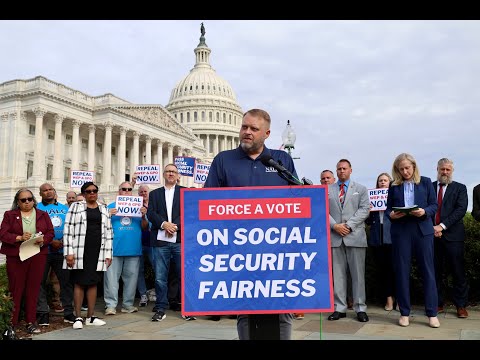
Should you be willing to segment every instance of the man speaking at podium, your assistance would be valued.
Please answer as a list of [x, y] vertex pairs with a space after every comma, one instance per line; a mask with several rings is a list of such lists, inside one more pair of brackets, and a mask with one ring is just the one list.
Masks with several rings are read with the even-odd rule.
[[[235, 149], [222, 151], [213, 159], [204, 188], [221, 187], [270, 186], [284, 186], [293, 184], [302, 185], [297, 176], [293, 161], [290, 155], [285, 151], [268, 149], [264, 144], [270, 133], [270, 126], [271, 120], [270, 116], [266, 111], [259, 109], [252, 109], [244, 113], [239, 134], [240, 146]], [[240, 340], [270, 339], [291, 340], [293, 313], [282, 314], [273, 315], [279, 323], [279, 335], [269, 332], [272, 322], [271, 315], [238, 315], [237, 320], [237, 329]], [[258, 322], [254, 327], [252, 321]]]

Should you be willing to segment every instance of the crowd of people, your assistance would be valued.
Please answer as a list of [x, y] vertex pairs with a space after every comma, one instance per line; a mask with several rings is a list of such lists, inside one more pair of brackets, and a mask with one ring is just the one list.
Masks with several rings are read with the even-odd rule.
[[[116, 202], [105, 204], [99, 197], [99, 187], [93, 182], [84, 183], [79, 194], [69, 191], [66, 195], [66, 205], [58, 202], [56, 190], [47, 182], [39, 187], [40, 203], [30, 189], [21, 187], [15, 195], [11, 209], [5, 212], [0, 229], [1, 253], [5, 254], [9, 288], [14, 303], [11, 324], [18, 327], [22, 303], [27, 333], [40, 333], [39, 327], [49, 325], [49, 311], [63, 312], [64, 320], [78, 330], [86, 326], [103, 326], [107, 321], [95, 315], [98, 284], [103, 281], [104, 316], [116, 315], [119, 304], [119, 290], [123, 286], [120, 309], [124, 313], [138, 312], [134, 299], [139, 295], [138, 307], [146, 307], [149, 301], [144, 270], [146, 259], [151, 263], [154, 274], [155, 302], [151, 321], [159, 322], [165, 319], [167, 309], [180, 310], [181, 252], [180, 190], [178, 169], [175, 164], [167, 164], [163, 170], [164, 185], [150, 192], [149, 186], [141, 183], [137, 193], [143, 200], [140, 217], [119, 215]], [[343, 157], [336, 163], [336, 173], [327, 169], [320, 173], [320, 183], [328, 189], [328, 199], [334, 304], [334, 311], [327, 319], [333, 322], [346, 317], [348, 308], [354, 309], [358, 322], [368, 322], [365, 270], [367, 249], [372, 252], [377, 269], [376, 282], [386, 311], [399, 310], [398, 324], [403, 327], [409, 326], [410, 302], [410, 277], [413, 256], [418, 266], [423, 285], [425, 312], [430, 328], [441, 327], [437, 314], [444, 311], [446, 292], [445, 280], [451, 271], [453, 281], [452, 299], [459, 318], [467, 318], [468, 286], [465, 271], [465, 231], [463, 219], [469, 205], [466, 186], [453, 180], [454, 165], [452, 160], [443, 158], [438, 161], [436, 181], [421, 175], [415, 157], [403, 152], [394, 159], [391, 171], [378, 174], [375, 189], [389, 189], [385, 208], [372, 210], [367, 187], [351, 179], [353, 171], [351, 162]], [[284, 186], [290, 184], [289, 179], [268, 171], [262, 159], [268, 157], [281, 164], [293, 178], [297, 177], [293, 159], [286, 151], [268, 149], [264, 144], [270, 133], [271, 118], [265, 110], [251, 109], [244, 114], [239, 134], [240, 144], [237, 149], [221, 151], [213, 160], [204, 187]], [[280, 313], [276, 314], [236, 316], [239, 339], [245, 340], [258, 338], [252, 328], [262, 328], [264, 323], [276, 316], [279, 332], [270, 338], [291, 340], [292, 321], [304, 319], [304, 313]], [[40, 250], [24, 260], [20, 255], [20, 245], [32, 238]], [[136, 175], [131, 180], [119, 183], [118, 196], [132, 196], [136, 182]], [[473, 217], [480, 222], [480, 184], [473, 191]], [[53, 285], [52, 303], [47, 295], [48, 283]], [[194, 316], [182, 316], [187, 321], [195, 320]]]

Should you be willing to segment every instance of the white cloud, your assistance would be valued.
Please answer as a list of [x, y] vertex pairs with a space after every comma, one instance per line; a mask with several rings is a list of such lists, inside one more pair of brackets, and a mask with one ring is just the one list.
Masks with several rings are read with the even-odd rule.
[[[297, 134], [297, 142], [293, 153], [299, 176], [306, 176], [318, 184], [320, 171], [327, 167], [333, 169], [340, 158], [350, 158], [354, 169], [352, 178], [371, 187], [380, 172], [390, 172], [393, 160], [400, 152], [410, 152], [417, 160], [423, 175], [436, 179], [436, 160], [447, 155], [456, 163], [455, 178], [468, 186], [470, 199], [474, 184], [480, 183], [478, 152], [480, 80], [480, 21], [308, 21], [233, 21], [204, 21], [206, 29], [206, 42], [211, 49], [211, 64], [220, 76], [230, 83], [243, 110], [254, 107], [264, 107], [272, 116], [272, 133], [266, 144], [274, 149], [281, 145], [281, 134], [289, 119]], [[201, 20], [55, 21], [17, 21], [0, 21], [0, 46], [3, 55], [0, 59], [0, 82], [41, 75], [94, 96], [110, 93], [135, 103], [154, 103], [167, 105], [171, 91], [178, 81], [188, 74], [195, 61], [193, 50], [199, 42]]]

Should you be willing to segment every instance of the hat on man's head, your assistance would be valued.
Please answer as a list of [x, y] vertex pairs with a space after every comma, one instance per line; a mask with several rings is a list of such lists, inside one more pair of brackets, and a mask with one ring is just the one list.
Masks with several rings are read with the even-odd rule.
[[84, 194], [86, 189], [90, 186], [92, 185], [96, 187], [97, 191], [99, 189], [97, 185], [92, 182], [87, 182], [83, 184], [81, 188], [81, 193]]

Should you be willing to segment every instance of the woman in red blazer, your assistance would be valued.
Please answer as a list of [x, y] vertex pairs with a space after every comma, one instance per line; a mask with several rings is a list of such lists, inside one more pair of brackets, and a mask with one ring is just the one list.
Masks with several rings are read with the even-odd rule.
[[[11, 321], [15, 328], [18, 324], [22, 297], [25, 296], [25, 313], [26, 329], [28, 333], [39, 333], [36, 323], [36, 309], [40, 286], [44, 271], [48, 252], [48, 245], [54, 237], [54, 229], [49, 216], [46, 212], [36, 208], [37, 202], [32, 192], [28, 189], [22, 188], [16, 193], [11, 210], [5, 211], [0, 230], [0, 240], [2, 244], [0, 252], [6, 255], [6, 266], [10, 292], [14, 303], [14, 308]], [[29, 239], [36, 233], [43, 233], [43, 239], [35, 241], [40, 247], [40, 252], [24, 261], [20, 260], [19, 251], [21, 243]]]

